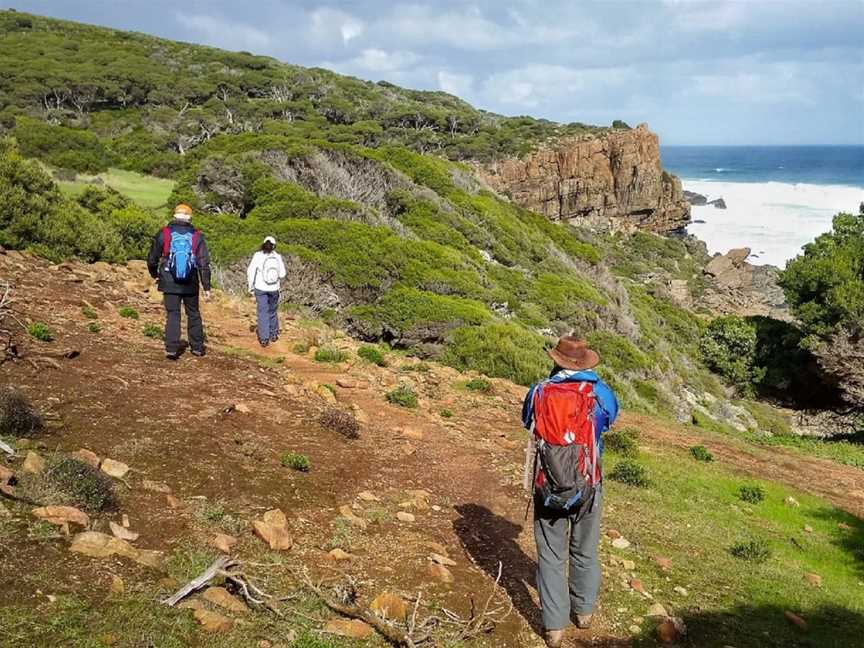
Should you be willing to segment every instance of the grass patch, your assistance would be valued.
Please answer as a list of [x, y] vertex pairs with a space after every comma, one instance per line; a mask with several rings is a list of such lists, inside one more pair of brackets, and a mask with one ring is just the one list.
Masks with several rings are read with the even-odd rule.
[[453, 417], [454, 413], [449, 409], [445, 408], [440, 411], [439, 414], [442, 418], [449, 419]]
[[758, 564], [763, 563], [770, 559], [772, 553], [767, 543], [763, 540], [752, 540], [734, 543], [729, 550], [731, 555], [739, 559]]
[[638, 454], [638, 442], [639, 432], [636, 428], [630, 427], [626, 427], [616, 430], [607, 432], [602, 435], [603, 448], [623, 457], [635, 458]]
[[358, 348], [357, 355], [361, 358], [380, 367], [384, 367], [387, 366], [387, 362], [384, 356], [378, 348], [370, 345], [364, 345]]
[[51, 329], [46, 324], [39, 322], [34, 322], [27, 327], [27, 331], [30, 336], [35, 339], [42, 342], [50, 342], [54, 340], [54, 335]]
[[492, 390], [492, 385], [489, 381], [479, 377], [467, 381], [464, 385], [465, 389], [476, 392], [485, 393], [490, 393]]
[[418, 405], [417, 395], [413, 388], [407, 385], [401, 385], [386, 394], [387, 401], [396, 405], [407, 408], [416, 408]]
[[44, 422], [39, 412], [33, 406], [25, 394], [14, 387], [5, 387], [0, 392], [0, 434], [15, 437], [31, 438], [37, 436], [44, 428]]
[[647, 488], [650, 483], [647, 469], [641, 464], [631, 459], [624, 459], [616, 464], [608, 475], [610, 479], [623, 483], [630, 486], [642, 488]]
[[100, 333], [102, 329], [100, 324], [97, 322], [90, 322], [89, 324], [88, 322], [87, 330], [91, 333], [95, 334]]
[[742, 501], [751, 504], [758, 504], [764, 501], [765, 497], [765, 491], [760, 485], [743, 485], [738, 490], [738, 498]]
[[88, 319], [98, 319], [98, 314], [94, 308], [90, 306], [84, 306], [81, 311], [83, 316]]
[[345, 361], [348, 359], [348, 355], [345, 351], [332, 347], [325, 346], [316, 350], [314, 358], [316, 362], [327, 363], [340, 363]]
[[142, 331], [144, 336], [154, 339], [160, 340], [164, 339], [164, 333], [162, 327], [156, 324], [148, 323], [143, 327]]
[[354, 413], [334, 407], [329, 407], [323, 412], [319, 418], [319, 423], [325, 428], [336, 432], [347, 438], [352, 439], [359, 438], [359, 424]]
[[137, 310], [130, 306], [122, 306], [118, 311], [120, 317], [128, 319], [138, 320], [140, 316]]
[[309, 459], [306, 455], [294, 452], [285, 452], [280, 458], [280, 463], [284, 466], [300, 472], [309, 472], [311, 469], [311, 463]]
[[195, 513], [197, 519], [201, 522], [208, 526], [216, 526], [228, 533], [235, 534], [241, 533], [246, 527], [246, 522], [241, 518], [229, 511], [224, 502], [220, 500], [214, 501], [204, 501]]
[[70, 457], [59, 457], [49, 461], [46, 470], [40, 475], [22, 474], [19, 478], [19, 489], [33, 500], [46, 504], [73, 506], [91, 512], [116, 509], [117, 501], [112, 480], [102, 472], [88, 464]]
[[119, 169], [112, 168], [105, 172], [97, 175], [79, 175], [73, 180], [62, 180], [58, 182], [61, 191], [67, 195], [74, 197], [81, 195], [88, 187], [93, 186], [99, 187], [107, 185], [139, 205], [146, 208], [158, 208], [166, 205], [175, 185], [174, 181]]
[[689, 448], [689, 451], [692, 457], [698, 461], [707, 462], [712, 462], [714, 459], [713, 455], [708, 451], [706, 447], [702, 445], [697, 445]]

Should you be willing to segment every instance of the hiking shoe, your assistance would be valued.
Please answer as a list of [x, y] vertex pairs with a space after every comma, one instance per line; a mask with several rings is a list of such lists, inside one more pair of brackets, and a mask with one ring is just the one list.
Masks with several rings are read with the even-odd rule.
[[276, 335], [270, 338], [270, 343], [274, 343], [278, 341], [279, 337], [280, 336]]
[[562, 628], [558, 630], [547, 630], [544, 635], [545, 644], [550, 648], [559, 648], [562, 646], [565, 632]]
[[206, 354], [206, 350], [202, 349], [200, 350], [192, 350], [191, 352], [193, 356], [200, 357], [204, 357]]
[[593, 614], [575, 614], [575, 625], [580, 629], [590, 629], [592, 622], [593, 618]]
[[269, 342], [268, 340], [264, 340], [264, 341], [259, 340], [259, 343], [262, 348], [266, 348], [269, 344]]
[[166, 352], [166, 359], [173, 361], [175, 361], [179, 359], [179, 354], [176, 352]]

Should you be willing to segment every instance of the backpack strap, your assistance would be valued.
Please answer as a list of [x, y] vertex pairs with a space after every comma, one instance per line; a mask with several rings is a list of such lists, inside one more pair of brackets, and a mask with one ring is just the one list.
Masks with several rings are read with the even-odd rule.
[[167, 226], [162, 229], [163, 242], [162, 251], [162, 257], [167, 258], [170, 253], [171, 231], [170, 227]]
[[201, 234], [200, 230], [196, 229], [193, 232], [191, 246], [193, 259], [197, 259], [198, 255], [198, 249], [200, 242]]

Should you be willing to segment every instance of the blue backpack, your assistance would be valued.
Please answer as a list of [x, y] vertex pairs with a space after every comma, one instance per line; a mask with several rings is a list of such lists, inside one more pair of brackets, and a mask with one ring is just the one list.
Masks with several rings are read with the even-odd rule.
[[187, 283], [194, 275], [197, 265], [195, 252], [198, 246], [200, 235], [198, 230], [186, 233], [177, 232], [166, 226], [163, 230], [163, 255], [167, 260], [166, 266], [176, 283]]

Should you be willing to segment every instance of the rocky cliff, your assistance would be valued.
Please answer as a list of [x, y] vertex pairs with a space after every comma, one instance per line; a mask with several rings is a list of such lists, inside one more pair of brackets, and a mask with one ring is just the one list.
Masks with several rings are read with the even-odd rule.
[[684, 198], [680, 180], [661, 168], [658, 137], [643, 124], [634, 129], [612, 131], [599, 136], [583, 136], [559, 140], [521, 159], [509, 159], [493, 162], [480, 169], [480, 174], [489, 185], [522, 206], [541, 213], [554, 220], [563, 220], [619, 231], [643, 229], [659, 233], [666, 233], [682, 229], [690, 221], [690, 207]]

